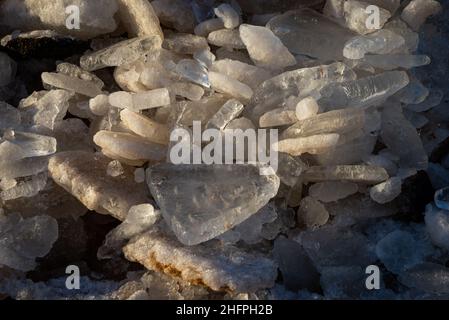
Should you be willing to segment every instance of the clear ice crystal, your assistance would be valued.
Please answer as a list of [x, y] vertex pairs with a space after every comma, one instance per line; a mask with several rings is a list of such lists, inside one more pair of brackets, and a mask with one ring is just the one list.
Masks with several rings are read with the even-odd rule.
[[321, 107], [331, 109], [341, 108], [341, 106], [354, 107], [365, 107], [374, 105], [382, 102], [409, 84], [409, 78], [406, 72], [402, 71], [388, 71], [386, 72], [356, 80], [330, 84], [321, 90], [321, 97], [318, 101], [318, 103]]
[[274, 34], [280, 38], [283, 43], [292, 53], [310, 56], [316, 58], [326, 60], [340, 60], [342, 57], [344, 43], [355, 35], [353, 32], [340, 26], [333, 20], [313, 10], [305, 8], [306, 9], [292, 10], [280, 15], [275, 16], [266, 26], [272, 30]]
[[373, 200], [381, 204], [383, 204], [392, 201], [399, 196], [401, 192], [402, 180], [397, 177], [392, 177], [386, 181], [381, 183], [374, 186], [370, 189], [370, 195]]
[[95, 52], [89, 53], [81, 57], [80, 64], [82, 68], [88, 71], [93, 71], [113, 66], [120, 66], [134, 62], [139, 59], [159, 52], [162, 44], [162, 39], [158, 36], [149, 36], [147, 37], [142, 37], [129, 39], [118, 43]]
[[144, 232], [153, 226], [160, 218], [160, 212], [155, 210], [151, 204], [140, 204], [130, 208], [125, 220], [117, 227], [107, 234], [103, 245], [99, 249], [97, 255], [100, 259], [107, 259], [120, 254], [120, 249], [125, 245], [127, 241], [135, 236]]
[[205, 87], [210, 89], [211, 84], [210, 84], [208, 75], [207, 71], [201, 64], [194, 60], [186, 59], [182, 59], [184, 60], [179, 61], [176, 67], [176, 71], [178, 74], [186, 79]]
[[365, 36], [358, 36], [351, 39], [346, 43], [343, 52], [344, 57], [351, 59], [360, 59], [364, 57], [366, 53], [377, 54], [384, 54], [389, 53], [402, 46], [406, 43], [403, 37], [389, 30], [384, 30], [380, 30]]
[[279, 185], [279, 178], [275, 176], [264, 176], [259, 174], [259, 167], [251, 165], [183, 165], [161, 164], [149, 168], [147, 172], [147, 180], [151, 193], [160, 207], [163, 217], [181, 242], [187, 245], [194, 245], [214, 238], [247, 219], [254, 214], [276, 195]]
[[253, 62], [258, 66], [273, 70], [282, 69], [286, 67], [296, 65], [296, 59], [283, 44], [279, 38], [269, 29], [265, 27], [255, 26], [246, 24], [242, 24], [239, 29], [240, 31], [240, 36], [246, 47]]

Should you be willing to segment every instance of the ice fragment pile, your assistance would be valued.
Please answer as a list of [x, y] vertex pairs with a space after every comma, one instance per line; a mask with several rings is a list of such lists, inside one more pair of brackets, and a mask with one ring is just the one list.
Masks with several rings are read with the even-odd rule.
[[[0, 157], [0, 293], [16, 298], [133, 299], [167, 298], [184, 299], [221, 297], [225, 299], [316, 298], [346, 299], [443, 298], [449, 293], [447, 259], [449, 247], [449, 130], [445, 87], [434, 81], [446, 65], [423, 49], [429, 41], [430, 19], [436, 19], [448, 1], [424, 0], [337, 0], [265, 1], [135, 0], [86, 1], [0, 0]], [[66, 292], [56, 271], [82, 261], [88, 290], [75, 294]], [[365, 289], [366, 266], [378, 265], [384, 274], [378, 291]], [[79, 28], [67, 28], [68, 5], [79, 10]], [[25, 272], [48, 270], [42, 281], [32, 282]], [[224, 142], [236, 132], [243, 133], [242, 146], [236, 138], [227, 150]], [[378, 8], [374, 25], [368, 7]], [[427, 80], [419, 70], [433, 70]], [[100, 278], [123, 280], [118, 283], [94, 279]], [[79, 51], [69, 50], [69, 45], [80, 46]]]

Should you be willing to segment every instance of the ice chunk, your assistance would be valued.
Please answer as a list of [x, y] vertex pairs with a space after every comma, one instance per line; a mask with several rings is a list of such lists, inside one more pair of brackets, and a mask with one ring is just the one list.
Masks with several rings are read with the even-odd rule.
[[149, 269], [163, 272], [191, 283], [197, 283], [216, 291], [225, 291], [238, 293], [247, 292], [254, 292], [260, 289], [273, 287], [277, 274], [277, 264], [262, 256], [247, 253], [237, 248], [229, 246], [224, 247], [211, 242], [191, 247], [182, 245], [174, 238], [157, 228], [153, 228], [152, 230], [134, 239], [124, 249], [125, 257], [130, 260], [139, 262]]
[[369, 165], [372, 165], [381, 167], [385, 168], [390, 176], [392, 176], [396, 174], [398, 170], [397, 166], [396, 165], [391, 158], [381, 154], [377, 155], [371, 155], [363, 160], [365, 161], [364, 162]]
[[34, 269], [36, 265], [35, 258], [45, 256], [51, 249], [58, 236], [58, 225], [55, 219], [46, 215], [32, 217], [28, 219], [23, 219], [19, 214], [12, 214], [7, 216], [0, 215], [0, 265], [5, 265], [14, 269], [26, 272]]
[[46, 172], [30, 177], [32, 178], [18, 183], [15, 187], [0, 192], [0, 197], [3, 201], [7, 201], [17, 199], [23, 197], [29, 198], [34, 196], [38, 194], [46, 186], [48, 177]]
[[176, 67], [176, 72], [183, 77], [193, 82], [208, 88], [210, 87], [209, 77], [206, 69], [200, 64], [196, 60], [184, 59], [179, 61]]
[[160, 144], [167, 145], [169, 138], [169, 132], [167, 126], [159, 123], [141, 114], [136, 113], [126, 109], [125, 109], [120, 112], [120, 117], [123, 123], [123, 125], [133, 132], [153, 142]]
[[107, 95], [101, 94], [89, 100], [89, 108], [92, 113], [99, 116], [103, 116], [107, 115], [111, 107], [109, 103], [109, 98]]
[[443, 210], [436, 210], [428, 207], [425, 213], [425, 223], [427, 232], [435, 245], [442, 248], [449, 250], [449, 215], [447, 211]]
[[438, 106], [441, 102], [443, 98], [444, 94], [441, 90], [430, 90], [429, 94], [426, 99], [422, 102], [417, 104], [409, 104], [405, 106], [408, 109], [415, 112], [422, 112], [427, 111], [432, 108]]
[[415, 55], [393, 54], [384, 54], [382, 55], [365, 55], [364, 61], [376, 68], [386, 70], [391, 70], [399, 68], [408, 69], [421, 66], [428, 65], [431, 61], [429, 57], [425, 55]]
[[270, 202], [256, 213], [243, 222], [232, 229], [224, 233], [217, 238], [227, 244], [229, 243], [232, 244], [237, 242], [241, 240], [248, 244], [255, 244], [260, 242], [263, 238], [262, 230], [264, 225], [272, 223], [278, 218], [278, 209], [274, 203]]
[[405, 43], [403, 47], [397, 49], [397, 53], [406, 53], [406, 54], [415, 52], [417, 50], [419, 42], [419, 38], [418, 34], [408, 27], [406, 23], [399, 18], [395, 18], [390, 21], [384, 25], [384, 30], [390, 30], [397, 34], [401, 36], [405, 39]]
[[304, 120], [310, 118], [318, 113], [319, 109], [319, 107], [316, 101], [313, 97], [306, 97], [298, 102], [296, 106], [296, 116], [298, 120]]
[[323, 113], [317, 115], [298, 122], [285, 130], [280, 137], [283, 138], [306, 137], [312, 135], [334, 133], [342, 134], [349, 133], [364, 127], [366, 116], [364, 111], [360, 109], [347, 108], [345, 109], [335, 110]]
[[222, 131], [231, 121], [238, 117], [243, 110], [244, 106], [238, 101], [234, 99], [231, 99], [224, 104], [222, 108], [208, 121], [206, 125], [206, 129], [215, 128], [213, 129], [218, 129]]
[[180, 102], [175, 105], [176, 108], [183, 111], [180, 121], [180, 125], [192, 126], [193, 121], [201, 121], [202, 124], [206, 124], [209, 119], [218, 111], [229, 98], [223, 96], [219, 94], [215, 94], [209, 97], [204, 97], [198, 101], [184, 101]]
[[277, 174], [280, 178], [283, 183], [293, 188], [298, 181], [300, 176], [307, 167], [307, 165], [298, 157], [294, 157], [286, 153], [278, 153], [278, 162], [279, 162]]
[[181, 54], [192, 54], [199, 50], [209, 49], [208, 43], [204, 37], [202, 37], [190, 34], [178, 33], [169, 33], [166, 37], [163, 43], [163, 48], [167, 49], [174, 52]]
[[435, 192], [434, 200], [437, 207], [444, 210], [448, 210], [449, 212], [449, 187], [441, 189], [440, 189]]
[[149, 109], [169, 105], [171, 101], [170, 98], [169, 92], [167, 88], [162, 88], [149, 91], [136, 93], [129, 93], [124, 91], [120, 91], [112, 93], [109, 97], [109, 104], [115, 107], [123, 109], [129, 109], [133, 111], [137, 111]]
[[32, 158], [27, 158], [19, 160], [13, 161], [0, 161], [0, 177], [3, 179], [11, 179], [23, 177], [32, 176], [44, 171], [47, 170], [48, 157], [34, 157]]
[[419, 80], [412, 78], [409, 84], [397, 93], [395, 97], [397, 97], [399, 101], [405, 104], [417, 104], [422, 102], [428, 97], [429, 93], [429, 89], [426, 88]]
[[229, 29], [233, 29], [239, 26], [240, 24], [240, 16], [238, 12], [237, 13], [231, 5], [224, 3], [215, 8], [214, 11], [215, 15], [222, 20], [225, 27], [225, 28]]
[[19, 159], [34, 157], [50, 155], [56, 152], [56, 148], [57, 142], [55, 138], [32, 133], [16, 131], [11, 131], [9, 136], [4, 136], [4, 141], [0, 143], [0, 151], [1, 149], [0, 158], [20, 160]]
[[86, 54], [80, 58], [80, 64], [83, 69], [91, 71], [113, 66], [120, 66], [132, 63], [141, 58], [159, 53], [162, 43], [162, 39], [158, 36], [150, 36], [148, 37], [142, 37], [125, 40], [95, 52]]
[[200, 63], [203, 67], [208, 68], [210, 68], [216, 59], [215, 55], [211, 52], [209, 48], [207, 49], [201, 49], [194, 52], [193, 57], [196, 61]]
[[292, 138], [281, 140], [277, 142], [273, 145], [274, 150], [279, 152], [283, 152], [288, 153], [294, 156], [298, 156], [304, 153], [315, 154], [319, 154], [327, 151], [331, 148], [337, 145], [340, 135], [335, 133], [331, 133], [329, 134], [324, 134], [314, 135], [306, 137]]
[[193, 29], [195, 24], [195, 20], [193, 12], [190, 4], [182, 0], [156, 0], [150, 2], [159, 19], [164, 26], [172, 27], [177, 30], [181, 32], [191, 32]]
[[377, 54], [387, 54], [404, 45], [405, 41], [403, 37], [389, 30], [380, 30], [369, 35], [363, 36], [358, 36], [353, 38], [346, 42], [343, 50], [343, 54], [345, 58], [352, 59], [360, 59], [364, 57], [366, 53]]
[[374, 251], [369, 242], [368, 238], [361, 233], [350, 229], [341, 229], [334, 226], [324, 226], [318, 229], [302, 232], [298, 237], [297, 241], [300, 242], [312, 260], [319, 269], [320, 272], [323, 267], [332, 266], [348, 266], [361, 265], [366, 266], [375, 261], [376, 257]]
[[289, 11], [281, 15], [275, 16], [266, 26], [271, 29], [275, 35], [279, 37], [283, 43], [292, 53], [297, 54], [305, 55], [325, 60], [340, 60], [342, 57], [344, 43], [355, 35], [353, 32], [340, 26], [333, 20], [315, 11], [307, 9], [302, 9]]
[[[366, 2], [353, 0], [349, 0], [344, 2], [343, 7], [343, 15], [344, 25], [350, 29], [360, 34], [365, 34], [370, 33], [377, 30], [371, 26], [367, 22], [369, 19], [371, 14], [369, 10], [365, 10], [371, 4]], [[392, 14], [389, 11], [379, 7], [379, 13], [378, 18], [380, 29], [388, 21]]]
[[260, 117], [259, 122], [259, 126], [263, 128], [268, 127], [272, 127], [288, 125], [295, 124], [298, 120], [295, 110], [289, 109], [291, 108], [282, 107], [281, 108], [277, 108], [267, 112]]
[[207, 37], [211, 32], [223, 29], [224, 28], [224, 24], [222, 20], [218, 18], [216, 18], [212, 19], [206, 20], [202, 22], [195, 27], [194, 32], [197, 35]]
[[[133, 170], [128, 167], [124, 167], [125, 172], [119, 179], [106, 175], [106, 167], [111, 160], [99, 154], [87, 152], [77, 151], [67, 152], [59, 153], [51, 158], [48, 166], [49, 172], [54, 181], [68, 192], [74, 196], [88, 208], [102, 214], [110, 214], [120, 220], [124, 220], [129, 210], [132, 206], [148, 202], [147, 191], [142, 188], [134, 180]], [[128, 190], [124, 194], [123, 190]]]
[[[74, 36], [85, 40], [94, 38], [100, 35], [112, 32], [116, 29], [117, 25], [114, 16], [118, 10], [116, 1], [105, 0], [93, 1], [76, 0], [69, 3], [64, 0], [55, 0], [50, 7], [46, 0], [28, 0], [19, 2], [12, 0], [2, 1], [0, 8], [0, 20], [8, 29], [28, 31], [33, 30], [54, 30], [62, 34]], [[69, 5], [75, 5], [79, 8], [80, 24], [79, 28], [67, 28], [68, 17], [66, 12]]]
[[361, 107], [374, 105], [381, 102], [405, 87], [409, 82], [409, 78], [406, 72], [402, 71], [388, 71], [383, 73], [356, 80], [330, 84], [322, 89], [320, 93], [322, 97], [318, 100], [318, 104], [323, 108], [334, 109], [342, 106], [353, 107]]
[[340, 180], [352, 182], [357, 182], [369, 184], [373, 184], [385, 181], [389, 177], [384, 168], [374, 166], [356, 165], [341, 165], [337, 166], [313, 166], [306, 170], [304, 174], [304, 179], [311, 182], [334, 181], [338, 181]]
[[117, 227], [107, 234], [103, 245], [98, 250], [97, 256], [101, 259], [111, 258], [120, 254], [120, 250], [126, 243], [130, 239], [135, 236], [144, 232], [154, 225], [160, 219], [160, 212], [155, 210], [151, 204], [139, 204], [131, 207], [125, 220]]
[[269, 29], [265, 27], [255, 26], [245, 24], [240, 25], [240, 36], [246, 47], [252, 60], [258, 66], [273, 70], [282, 69], [286, 67], [296, 65], [296, 59], [282, 43], [280, 39]]
[[117, 160], [112, 160], [107, 166], [107, 170], [106, 168], [107, 175], [111, 176], [112, 177], [117, 177], [121, 176], [124, 172], [124, 170], [122, 164]]
[[404, 9], [401, 14], [401, 17], [413, 30], [417, 31], [429, 16], [434, 15], [441, 11], [442, 8], [439, 2], [434, 0], [412, 0]]
[[250, 100], [253, 94], [253, 90], [245, 84], [237, 80], [231, 78], [223, 74], [218, 73], [210, 71], [209, 74], [209, 80], [212, 88], [221, 93], [224, 93], [244, 102], [246, 102]]
[[201, 87], [197, 85], [191, 83], [183, 82], [176, 82], [171, 84], [166, 88], [170, 91], [170, 93], [173, 95], [187, 98], [188, 99], [193, 101], [197, 101], [201, 99], [204, 95], [205, 94], [205, 90]]
[[254, 129], [256, 128], [252, 122], [252, 121], [247, 118], [243, 117], [241, 117], [231, 121], [226, 127], [225, 130], [228, 129], [232, 130], [237, 129], [241, 129], [244, 131], [248, 129]]
[[325, 202], [332, 202], [340, 200], [345, 198], [357, 192], [358, 192], [358, 188], [357, 184], [349, 182], [330, 181], [328, 182], [324, 182], [313, 184], [309, 189], [309, 195], [314, 198], [320, 201]]
[[216, 72], [223, 74], [239, 81], [249, 86], [254, 90], [264, 81], [271, 78], [271, 74], [267, 70], [235, 60], [229, 59], [222, 59], [214, 62], [210, 70]]
[[324, 225], [328, 222], [329, 218], [329, 214], [324, 205], [317, 200], [309, 196], [302, 199], [299, 207], [297, 216], [299, 222], [305, 224], [308, 229], [314, 229]]
[[382, 183], [378, 184], [374, 186], [370, 189], [370, 195], [373, 200], [381, 204], [385, 203], [390, 202], [396, 198], [401, 193], [401, 189], [402, 181], [399, 177], [393, 177]]
[[267, 80], [262, 83], [255, 91], [248, 109], [251, 110], [252, 120], [257, 123], [261, 115], [283, 104], [284, 100], [291, 96], [299, 96], [303, 98], [310, 96], [313, 92], [317, 92], [326, 85], [333, 82], [338, 82], [355, 79], [356, 75], [349, 67], [342, 63], [337, 62], [329, 65], [322, 65], [315, 67], [298, 69], [286, 72]]
[[94, 139], [95, 144], [108, 151], [122, 158], [132, 160], [145, 160], [160, 161], [165, 158], [166, 147], [160, 144], [152, 142], [151, 141], [139, 136], [127, 133], [113, 132], [103, 130], [96, 133]]
[[402, 167], [407, 167], [419, 169], [426, 169], [428, 164], [428, 159], [421, 140], [415, 128], [407, 121], [402, 113], [401, 108], [397, 106], [388, 106], [384, 108], [382, 115], [382, 129], [381, 133], [382, 139], [386, 146], [395, 154], [399, 156], [400, 160], [399, 165]]
[[214, 46], [223, 47], [228, 50], [235, 49], [245, 49], [246, 47], [244, 43], [241, 38], [240, 32], [236, 29], [231, 30], [229, 29], [223, 29], [210, 32], [208, 36], [208, 42]]
[[275, 176], [264, 176], [259, 174], [259, 167], [251, 165], [183, 165], [161, 164], [147, 169], [147, 182], [153, 196], [161, 209], [163, 217], [181, 242], [187, 245], [194, 245], [211, 239], [221, 234], [250, 217], [266, 204], [269, 200], [275, 196], [279, 187], [279, 178]]
[[363, 159], [370, 155], [373, 151], [377, 140], [377, 136], [369, 134], [364, 134], [358, 135], [357, 131], [355, 131], [357, 137], [353, 138], [349, 137], [354, 133], [342, 134], [336, 147], [331, 149], [327, 152], [313, 156], [316, 162], [321, 165], [347, 165], [362, 162]]
[[127, 32], [130, 37], [140, 37], [157, 35], [162, 38], [164, 37], [159, 22], [159, 20], [150, 2], [146, 0], [116, 0], [119, 8], [118, 15]]
[[84, 70], [76, 65], [70, 64], [71, 63], [62, 62], [57, 65], [57, 73], [64, 74], [70, 77], [74, 77], [79, 79], [81, 80], [90, 81], [95, 84], [95, 86], [99, 88], [101, 90], [104, 86], [104, 82], [94, 74]]
[[350, 219], [356, 222], [390, 216], [396, 214], [398, 210], [394, 203], [389, 203], [381, 205], [373, 201], [368, 195], [355, 194], [335, 202], [326, 203], [326, 208], [331, 215], [342, 220]]
[[69, 107], [69, 100], [74, 97], [74, 93], [64, 90], [52, 90], [48, 92], [42, 92], [42, 97], [37, 97], [36, 102], [29, 98], [21, 101], [19, 108], [22, 113], [23, 123], [30, 126], [39, 125], [46, 127], [53, 130], [55, 127], [56, 123], [62, 121], [64, 117], [65, 117]]
[[412, 233], [400, 230], [396, 230], [388, 234], [377, 243], [376, 248], [376, 254], [385, 266], [392, 272], [398, 274], [424, 261], [426, 257], [432, 254], [433, 249], [430, 243], [425, 242], [415, 238]]
[[94, 82], [85, 80], [81, 80], [77, 78], [68, 76], [63, 74], [55, 73], [49, 73], [45, 72], [41, 75], [44, 85], [48, 86], [67, 90], [73, 92], [81, 94], [92, 98], [102, 93], [101, 89], [96, 86]]

